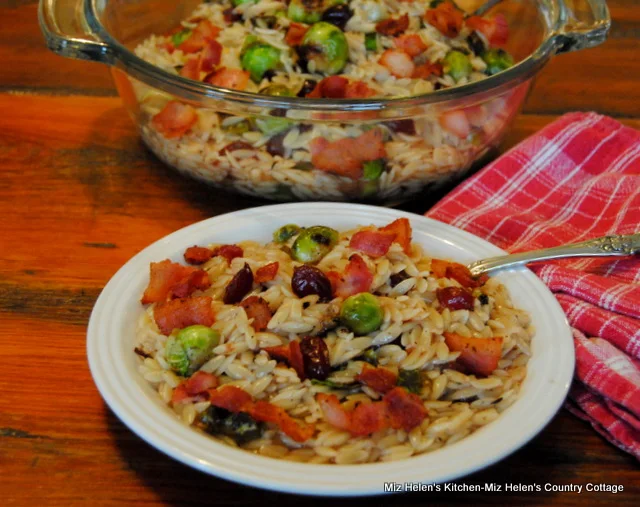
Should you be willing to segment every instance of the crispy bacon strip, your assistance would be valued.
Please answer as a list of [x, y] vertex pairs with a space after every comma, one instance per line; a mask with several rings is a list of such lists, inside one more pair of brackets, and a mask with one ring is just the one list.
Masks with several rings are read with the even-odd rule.
[[232, 386], [224, 386], [218, 389], [209, 391], [209, 399], [212, 405], [234, 412], [246, 412], [258, 421], [276, 424], [284, 433], [297, 442], [303, 442], [312, 437], [316, 428], [312, 425], [294, 420], [284, 409], [268, 402], [260, 400], [255, 402], [250, 395], [238, 387]]
[[250, 394], [235, 386], [224, 385], [224, 386], [209, 391], [209, 400], [213, 406], [226, 409], [232, 412], [248, 412], [252, 405], [252, 398]]
[[408, 431], [421, 424], [428, 413], [422, 401], [416, 394], [410, 393], [406, 390], [400, 387], [395, 387], [384, 395], [384, 403], [386, 404], [390, 422], [390, 426], [395, 429], [401, 429]]
[[178, 385], [174, 390], [171, 400], [173, 404], [184, 402], [192, 402], [203, 401], [209, 398], [208, 390], [215, 388], [219, 385], [219, 381], [217, 377], [207, 372], [198, 371], [189, 378]]
[[286, 345], [271, 347], [267, 347], [263, 349], [273, 358], [286, 363], [295, 370], [299, 378], [302, 380], [306, 379], [304, 368], [304, 360], [300, 346], [300, 341], [295, 340]]
[[309, 27], [305, 25], [295, 22], [291, 22], [288, 29], [285, 37], [285, 41], [288, 45], [293, 46], [298, 46], [302, 41]]
[[230, 264], [233, 259], [237, 257], [243, 257], [244, 253], [242, 248], [236, 245], [221, 245], [223, 246], [216, 247], [213, 252], [213, 256], [221, 256], [225, 258], [229, 264]]
[[427, 10], [425, 16], [425, 20], [437, 29], [444, 35], [451, 38], [457, 37], [462, 27], [464, 19], [463, 13], [452, 3], [446, 0], [445, 2], [438, 4], [436, 8]]
[[367, 292], [370, 288], [373, 281], [373, 275], [364, 261], [357, 253], [351, 256], [343, 274], [333, 271], [328, 272], [327, 276], [331, 282], [333, 295], [336, 297], [346, 297], [363, 292]]
[[216, 86], [243, 91], [245, 89], [249, 81], [249, 72], [238, 69], [222, 67], [204, 78], [206, 82]]
[[397, 383], [397, 375], [388, 369], [380, 367], [372, 367], [366, 364], [365, 364], [361, 373], [356, 376], [355, 380], [369, 387], [382, 394], [386, 393], [395, 387]]
[[498, 363], [501, 357], [502, 351], [503, 337], [482, 338], [466, 337], [454, 333], [446, 332], [444, 334], [446, 345], [450, 350], [461, 353], [457, 360], [461, 364], [467, 368], [472, 372], [479, 375], [488, 376], [498, 367]]
[[443, 69], [442, 65], [438, 62], [434, 63], [427, 62], [416, 66], [412, 76], [412, 78], [419, 79], [426, 79], [432, 75], [440, 77], [443, 75]]
[[184, 253], [184, 257], [186, 262], [197, 265], [205, 263], [213, 257], [213, 251], [206, 247], [194, 246], [187, 248]]
[[465, 266], [461, 264], [449, 261], [438, 259], [432, 259], [431, 264], [431, 271], [435, 277], [440, 278], [444, 277], [454, 279], [464, 287], [473, 289], [484, 285], [488, 279], [488, 275], [484, 274], [476, 278], [474, 278], [469, 269]]
[[385, 226], [379, 229], [382, 232], [387, 232], [396, 234], [394, 242], [400, 244], [406, 254], [410, 254], [411, 250], [412, 229], [409, 220], [406, 218], [400, 218]]
[[310, 146], [312, 157], [312, 164], [318, 169], [354, 179], [358, 179], [362, 174], [362, 164], [367, 161], [375, 160], [386, 157], [386, 152], [383, 141], [382, 132], [378, 129], [372, 129], [355, 138], [344, 138], [331, 143], [322, 137], [315, 138], [311, 141]]
[[221, 29], [213, 25], [207, 20], [201, 20], [188, 38], [177, 47], [185, 53], [195, 53], [201, 50], [207, 42], [216, 38]]
[[424, 52], [428, 47], [423, 40], [418, 34], [404, 34], [394, 40], [395, 46], [398, 49], [402, 50], [410, 56], [414, 58]]
[[150, 267], [150, 278], [149, 283], [141, 299], [141, 304], [157, 303], [165, 300], [173, 295], [177, 297], [184, 297], [190, 294], [196, 290], [204, 290], [210, 286], [210, 281], [206, 272], [198, 268], [190, 266], [184, 266], [167, 259], [158, 263], [151, 262]]
[[265, 330], [272, 317], [272, 313], [266, 301], [258, 296], [250, 296], [239, 303], [239, 306], [243, 307], [249, 319], [253, 319], [252, 326], [256, 332], [260, 332]]
[[404, 15], [398, 18], [388, 18], [377, 23], [375, 28], [377, 32], [381, 34], [394, 37], [398, 36], [408, 29], [409, 25], [409, 19], [408, 14], [404, 14]]
[[154, 318], [158, 327], [163, 334], [167, 336], [175, 329], [181, 329], [190, 325], [199, 324], [207, 326], [211, 326], [215, 320], [215, 316], [212, 307], [212, 298], [208, 296], [199, 296], [183, 299], [175, 299], [170, 301], [158, 303], [154, 309]]
[[465, 24], [472, 29], [481, 32], [486, 38], [490, 45], [495, 46], [503, 46], [507, 42], [509, 35], [509, 29], [507, 19], [501, 12], [490, 18], [485, 18], [477, 16], [472, 16], [466, 19]]
[[198, 119], [196, 111], [192, 106], [176, 101], [169, 101], [161, 111], [152, 117], [151, 124], [167, 139], [180, 137], [188, 132]]
[[349, 247], [362, 252], [370, 256], [375, 258], [383, 256], [387, 253], [396, 236], [394, 233], [383, 232], [374, 230], [366, 230], [355, 233], [350, 240]]
[[265, 265], [257, 269], [253, 279], [257, 283], [262, 283], [267, 282], [273, 280], [276, 276], [278, 272], [279, 266], [279, 262], [276, 261]]
[[395, 387], [387, 392], [381, 401], [358, 405], [352, 412], [344, 409], [335, 395], [320, 393], [316, 395], [316, 399], [321, 407], [325, 420], [335, 427], [348, 431], [357, 436], [365, 436], [387, 428], [402, 429], [408, 431], [421, 424], [427, 414], [424, 404], [417, 395], [409, 393], [403, 388]]

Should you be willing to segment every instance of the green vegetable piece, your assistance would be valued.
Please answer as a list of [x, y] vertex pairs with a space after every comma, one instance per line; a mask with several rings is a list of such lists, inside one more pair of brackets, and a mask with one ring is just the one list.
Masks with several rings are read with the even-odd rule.
[[318, 22], [311, 26], [306, 33], [302, 41], [301, 47], [306, 49], [306, 55], [308, 62], [314, 62], [316, 71], [327, 74], [337, 74], [344, 68], [347, 62], [349, 55], [348, 43], [344, 34], [339, 28], [332, 24], [327, 22]]
[[265, 95], [285, 97], [294, 97], [295, 93], [290, 89], [284, 85], [276, 84], [272, 84], [261, 90], [260, 89], [260, 93]]
[[360, 383], [341, 383], [337, 382], [327, 379], [323, 380], [315, 379], [311, 379], [311, 383], [314, 385], [319, 385], [328, 387], [334, 389], [352, 389], [360, 386]]
[[240, 135], [251, 130], [251, 126], [248, 120], [244, 120], [239, 122], [238, 122], [223, 128], [224, 131], [230, 134]]
[[247, 413], [243, 412], [234, 413], [222, 408], [211, 406], [203, 414], [200, 421], [204, 430], [212, 434], [217, 435], [222, 434], [230, 437], [240, 445], [255, 439], [260, 438], [264, 430], [264, 425], [258, 422]]
[[485, 73], [489, 75], [493, 75], [503, 71], [513, 66], [514, 62], [513, 58], [507, 51], [497, 48], [495, 49], [489, 49], [482, 54], [482, 58], [487, 65]]
[[309, 24], [315, 23], [321, 20], [323, 12], [335, 5], [345, 3], [345, 0], [291, 0], [288, 7], [287, 13], [287, 17], [293, 21]]
[[259, 0], [232, 0], [231, 4], [232, 3], [234, 7], [236, 7], [243, 4], [254, 3], [258, 3]]
[[273, 236], [273, 241], [276, 243], [284, 243], [296, 235], [301, 231], [300, 227], [294, 224], [287, 224], [274, 231]]
[[365, 350], [365, 351], [359, 359], [370, 364], [373, 366], [378, 366], [377, 350], [373, 348], [372, 348]]
[[378, 39], [376, 31], [375, 32], [369, 33], [365, 34], [365, 49], [368, 51], [376, 51], [378, 47]]
[[241, 57], [241, 64], [243, 69], [249, 72], [252, 80], [258, 84], [266, 71], [275, 69], [280, 62], [280, 50], [272, 46], [259, 42], [255, 42], [246, 49]]
[[172, 40], [173, 46], [177, 48], [183, 42], [191, 35], [192, 31], [191, 29], [186, 28], [172, 35]]
[[463, 78], [467, 77], [471, 74], [472, 70], [471, 62], [469, 56], [457, 50], [452, 50], [444, 57], [444, 72], [450, 75], [456, 82], [461, 80]]
[[165, 346], [165, 356], [172, 369], [177, 373], [183, 376], [189, 376], [199, 369], [206, 361], [210, 357], [212, 349], [219, 343], [219, 333], [209, 327], [202, 325], [193, 325], [182, 329], [168, 339]]
[[421, 392], [423, 384], [423, 380], [421, 372], [417, 370], [410, 370], [400, 369], [398, 376], [397, 385], [404, 387], [410, 392], [417, 394]]
[[377, 298], [371, 294], [366, 292], [355, 295], [349, 297], [343, 302], [340, 314], [341, 321], [356, 334], [360, 336], [368, 334], [380, 328], [383, 321], [384, 313]]
[[294, 259], [300, 262], [307, 263], [315, 263], [319, 261], [337, 244], [339, 236], [339, 232], [329, 227], [321, 226], [312, 226], [302, 231], [298, 236], [292, 246], [292, 250], [291, 254]]
[[255, 123], [258, 129], [263, 133], [268, 136], [272, 136], [279, 133], [283, 132], [290, 128], [292, 123], [291, 121], [281, 117], [274, 117], [268, 116], [268, 117], [255, 118]]
[[384, 169], [385, 162], [384, 159], [378, 159], [376, 160], [364, 162], [363, 167], [363, 179], [367, 181], [377, 181], [380, 177]]

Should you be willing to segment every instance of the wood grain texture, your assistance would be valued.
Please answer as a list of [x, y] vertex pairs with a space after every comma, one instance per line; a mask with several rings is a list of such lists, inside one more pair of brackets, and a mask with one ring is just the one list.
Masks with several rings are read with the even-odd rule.
[[[251, 505], [261, 502], [286, 506], [326, 504], [324, 500], [264, 492], [207, 476], [164, 456], [131, 432], [105, 405], [93, 383], [86, 360], [86, 324], [99, 291], [120, 266], [148, 244], [185, 225], [226, 212], [269, 203], [215, 190], [166, 168], [141, 144], [135, 129], [114, 93], [108, 70], [100, 65], [63, 59], [45, 50], [36, 19], [36, 3], [31, 0], [11, 0], [0, 4], [0, 177], [0, 360], [0, 490], [3, 505], [49, 506], [208, 505]], [[413, 493], [384, 498], [385, 505], [428, 505], [439, 502], [454, 505], [635, 505], [640, 491], [640, 471], [637, 461], [608, 443], [587, 424], [562, 410], [543, 432], [519, 452], [460, 483], [582, 484], [593, 483], [622, 484], [625, 491], [615, 495], [603, 493]], [[565, 112], [578, 109], [609, 113], [629, 125], [640, 129], [640, 65], [635, 57], [639, 48], [640, 6], [636, 0], [609, 0], [614, 22], [610, 40], [602, 47], [556, 58], [541, 74], [525, 108], [500, 148], [504, 151]], [[442, 195], [425, 195], [401, 208], [420, 213]], [[372, 499], [333, 499], [332, 506], [371, 505]]]

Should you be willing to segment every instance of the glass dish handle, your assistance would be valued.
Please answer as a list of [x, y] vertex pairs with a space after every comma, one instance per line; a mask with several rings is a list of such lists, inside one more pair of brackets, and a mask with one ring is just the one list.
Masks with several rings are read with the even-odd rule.
[[561, 4], [561, 15], [564, 22], [562, 26], [552, 37], [557, 53], [564, 53], [597, 46], [605, 41], [611, 24], [610, 14], [605, 0], [563, 0]]
[[110, 46], [103, 42], [88, 25], [84, 10], [85, 0], [40, 0], [38, 13], [39, 23], [48, 48], [59, 55], [79, 59], [95, 61], [112, 65], [115, 63], [115, 56]]

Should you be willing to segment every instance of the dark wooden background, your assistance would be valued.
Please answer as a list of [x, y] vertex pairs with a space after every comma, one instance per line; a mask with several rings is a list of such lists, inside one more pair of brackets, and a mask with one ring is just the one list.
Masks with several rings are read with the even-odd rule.
[[[85, 354], [85, 332], [91, 309], [102, 287], [122, 264], [145, 246], [174, 230], [204, 218], [265, 203], [216, 191], [167, 170], [143, 147], [115, 92], [106, 66], [64, 59], [46, 51], [37, 24], [35, 0], [4, 0], [0, 2], [0, 370], [0, 502], [4, 505], [168, 505], [192, 504], [243, 505], [262, 501], [271, 504], [368, 505], [376, 499], [322, 500], [259, 491], [217, 479], [188, 468], [159, 453], [127, 429], [104, 404], [90, 377]], [[640, 480], [638, 461], [604, 441], [591, 427], [563, 410], [536, 439], [506, 460], [462, 481], [466, 483], [578, 484], [599, 483], [623, 485], [624, 491], [615, 495], [604, 493], [414, 493], [384, 498], [384, 503], [421, 505], [439, 501], [451, 504], [637, 505]], [[578, 110], [604, 112], [636, 128], [640, 127], [640, 8], [639, 0], [609, 0], [614, 23], [609, 39], [602, 47], [556, 58], [540, 75], [533, 92], [502, 148], [510, 147], [565, 112]], [[427, 211], [427, 196], [402, 207], [420, 213]]]

